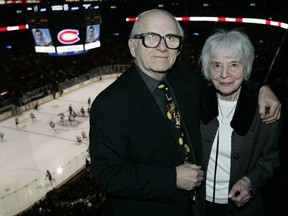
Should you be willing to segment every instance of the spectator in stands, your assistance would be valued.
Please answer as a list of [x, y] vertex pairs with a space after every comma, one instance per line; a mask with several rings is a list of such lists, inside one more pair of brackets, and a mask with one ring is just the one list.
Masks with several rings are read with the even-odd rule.
[[257, 105], [258, 89], [254, 87], [253, 82], [248, 80], [252, 71], [254, 58], [254, 48], [248, 36], [244, 33], [240, 31], [234, 30], [229, 31], [219, 30], [206, 39], [200, 58], [202, 65], [203, 74], [208, 83], [203, 87], [201, 128], [203, 152], [202, 163], [205, 174], [206, 180], [203, 186], [203, 196], [206, 200], [205, 204], [205, 215], [222, 216], [228, 215], [227, 212], [232, 211], [239, 216], [255, 215], [260, 216], [264, 216], [264, 207], [262, 203], [262, 195], [261, 191], [263, 187], [273, 175], [275, 168], [279, 167], [279, 156], [278, 140], [281, 129], [281, 120], [268, 125], [262, 122], [261, 118], [257, 110]]
[[[200, 77], [186, 64], [176, 60], [182, 48], [183, 36], [183, 30], [175, 18], [168, 12], [156, 9], [144, 12], [137, 19], [133, 26], [128, 44], [131, 54], [134, 58], [134, 64], [126, 71], [112, 84], [100, 93], [93, 102], [90, 117], [90, 149], [91, 163], [98, 181], [108, 194], [112, 215], [118, 216], [123, 215], [143, 215], [147, 216], [151, 215], [180, 216], [193, 215], [193, 204], [196, 191], [203, 181], [203, 172], [200, 165], [201, 161], [200, 110]], [[181, 124], [184, 128], [180, 135], [185, 133], [187, 140], [185, 149], [181, 148], [182, 140], [177, 138], [174, 132], [175, 125], [166, 119], [166, 113], [162, 98], [165, 100], [165, 94], [156, 87], [163, 81], [167, 81], [181, 113]], [[272, 113], [266, 115], [275, 120], [279, 115], [279, 101], [272, 95], [276, 106], [270, 108]], [[262, 113], [265, 109], [265, 100], [260, 104]], [[195, 208], [195, 214], [201, 209]], [[186, 162], [187, 155], [190, 159]]]

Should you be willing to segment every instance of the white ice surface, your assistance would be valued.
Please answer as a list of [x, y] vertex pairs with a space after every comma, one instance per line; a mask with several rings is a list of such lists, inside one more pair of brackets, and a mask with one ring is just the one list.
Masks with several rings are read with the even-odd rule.
[[[0, 132], [4, 132], [4, 139], [0, 141], [0, 198], [5, 196], [37, 179], [45, 179], [46, 169], [52, 173], [56, 172], [56, 169], [76, 157], [82, 152], [87, 151], [89, 140], [83, 140], [83, 143], [79, 145], [76, 140], [76, 135], [81, 136], [82, 130], [89, 136], [89, 116], [87, 115], [88, 99], [90, 96], [92, 102], [98, 94], [116, 79], [112, 78], [93, 83], [80, 89], [64, 95], [39, 106], [39, 110], [30, 110], [19, 115], [20, 124], [17, 128], [15, 122], [15, 117], [0, 122]], [[71, 126], [68, 120], [68, 108], [70, 104], [78, 115], [75, 120], [75, 125]], [[59, 113], [65, 113], [64, 126], [60, 121]], [[34, 112], [37, 122], [33, 123], [30, 117], [30, 112]], [[86, 110], [85, 117], [82, 117], [80, 112], [81, 106]], [[52, 120], [55, 124], [55, 130], [48, 124]]]

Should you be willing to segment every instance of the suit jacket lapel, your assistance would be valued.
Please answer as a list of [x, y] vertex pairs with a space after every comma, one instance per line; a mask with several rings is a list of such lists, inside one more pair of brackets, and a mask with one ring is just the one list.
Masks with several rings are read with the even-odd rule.
[[[138, 112], [140, 113], [139, 117], [146, 126], [156, 138], [158, 140], [162, 142], [160, 143], [167, 143], [167, 147], [165, 144], [165, 149], [170, 148], [170, 152], [175, 155], [175, 151], [178, 152], [177, 156], [180, 161], [182, 161], [181, 153], [179, 151], [174, 141], [173, 136], [166, 121], [153, 96], [143, 80], [139, 74], [136, 69], [130, 73], [129, 78], [129, 84], [131, 85], [130, 89], [133, 90], [132, 94], [135, 101], [138, 106]], [[172, 145], [168, 145], [168, 143], [173, 143]], [[163, 138], [167, 140], [166, 142], [163, 139]]]

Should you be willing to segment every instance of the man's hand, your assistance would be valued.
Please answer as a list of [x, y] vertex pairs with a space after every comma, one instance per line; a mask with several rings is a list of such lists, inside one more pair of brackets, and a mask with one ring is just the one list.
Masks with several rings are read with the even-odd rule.
[[280, 118], [281, 114], [281, 103], [273, 92], [269, 87], [264, 85], [264, 86], [261, 87], [259, 91], [258, 101], [259, 105], [259, 112], [261, 116], [263, 122], [267, 123], [268, 124], [276, 121]]
[[204, 173], [201, 169], [201, 166], [198, 166], [194, 164], [182, 164], [184, 165], [177, 166], [176, 169], [177, 178], [176, 182], [177, 188], [189, 191], [192, 190], [201, 185], [201, 181], [202, 182], [204, 178], [203, 177]]

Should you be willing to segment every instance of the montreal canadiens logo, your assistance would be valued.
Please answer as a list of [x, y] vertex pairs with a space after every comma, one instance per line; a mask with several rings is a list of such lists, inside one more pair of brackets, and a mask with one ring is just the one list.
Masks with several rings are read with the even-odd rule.
[[80, 40], [79, 35], [79, 31], [74, 29], [65, 29], [61, 31], [60, 31], [57, 36], [59, 42], [61, 42], [63, 44], [73, 44]]

